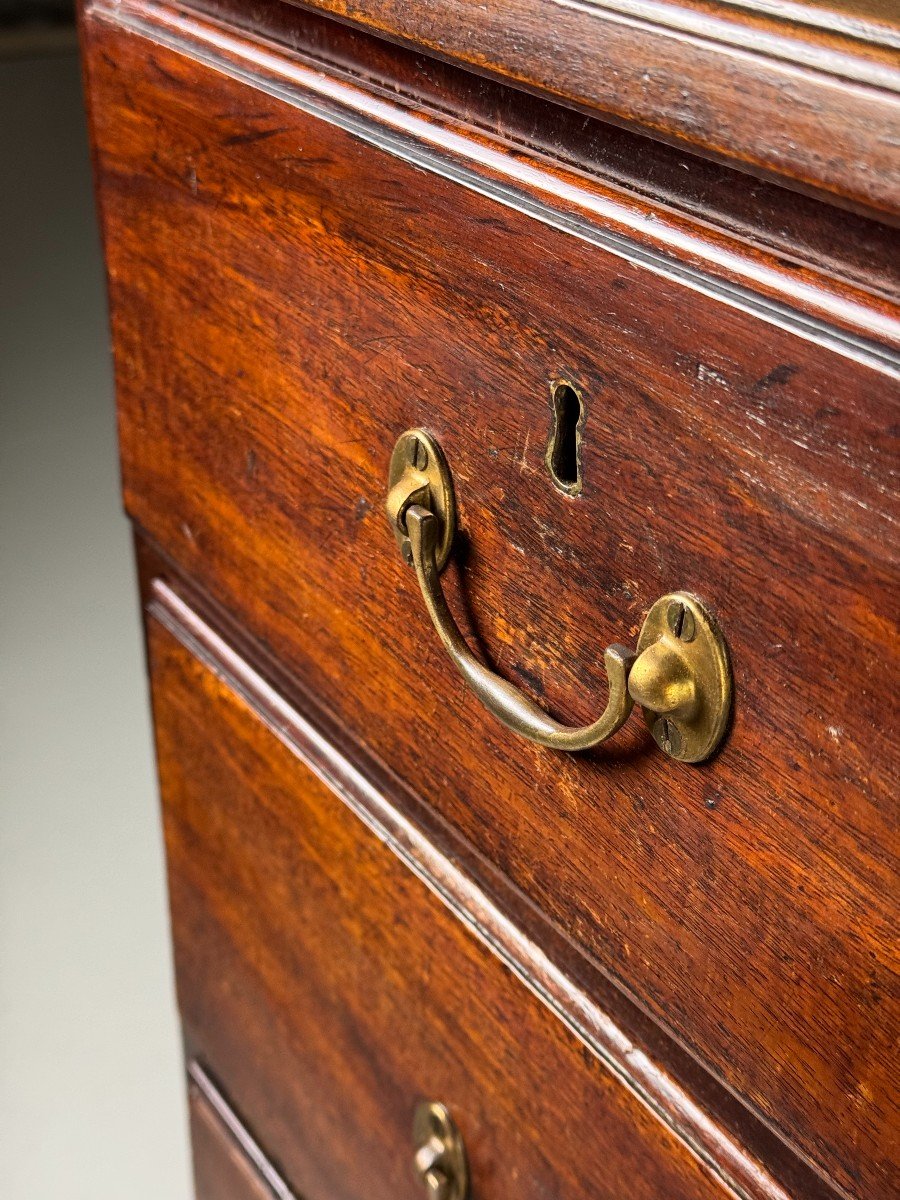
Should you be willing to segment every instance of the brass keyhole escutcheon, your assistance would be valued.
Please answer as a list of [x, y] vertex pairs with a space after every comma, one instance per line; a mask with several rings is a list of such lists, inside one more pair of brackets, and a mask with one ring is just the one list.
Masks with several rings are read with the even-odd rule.
[[413, 1122], [414, 1170], [428, 1200], [467, 1200], [469, 1189], [468, 1167], [462, 1138], [447, 1108], [442, 1104], [435, 1102], [422, 1102], [416, 1108]]

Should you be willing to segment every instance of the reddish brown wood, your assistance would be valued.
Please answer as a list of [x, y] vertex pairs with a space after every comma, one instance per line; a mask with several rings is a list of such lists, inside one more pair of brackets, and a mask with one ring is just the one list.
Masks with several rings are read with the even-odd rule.
[[[245, 58], [250, 37], [260, 49], [274, 42], [287, 77], [292, 65], [326, 66], [330, 79], [376, 87], [434, 126], [463, 129], [469, 137], [493, 135], [510, 158], [505, 167], [512, 178], [518, 161], [566, 170], [568, 187], [584, 186], [586, 179], [605, 183], [609, 199], [626, 189], [632, 203], [640, 196], [653, 206], [654, 217], [665, 224], [673, 212], [692, 218], [691, 231], [699, 243], [714, 230], [739, 238], [745, 254], [762, 245], [772, 250], [771, 269], [791, 263], [794, 273], [816, 271], [822, 288], [842, 278], [895, 301], [900, 293], [900, 267], [895, 230], [794, 192], [787, 203], [783, 188], [631, 132], [408, 49], [376, 39], [361, 31], [277, 0], [258, 0], [250, 10], [238, 0], [196, 0], [191, 11], [150, 8], [138, 3], [133, 11], [173, 32], [190, 27], [190, 39], [222, 54], [228, 38], [239, 29]], [[197, 11], [211, 13], [217, 19], [207, 25]], [[716, 260], [710, 245], [708, 264]]]
[[900, 28], [896, 6], [886, 2], [875, 20], [840, 11], [841, 6], [791, 5], [790, 19], [774, 18], [752, 4], [616, 0], [574, 4], [561, 0], [498, 0], [475, 8], [464, 0], [439, 0], [425, 5], [414, 0], [304, 0], [306, 6], [319, 10], [575, 106], [670, 141], [856, 203], [897, 215], [900, 192], [900, 150], [892, 133], [900, 124]]
[[[283, 96], [354, 131], [359, 128], [395, 153], [399, 143], [407, 155], [445, 173], [449, 170], [522, 212], [540, 211], [546, 219], [617, 253], [623, 244], [645, 248], [647, 265], [669, 275], [688, 264], [695, 283], [724, 293], [730, 303], [767, 308], [795, 322], [808, 316], [810, 333], [835, 338], [845, 329], [864, 353], [867, 342], [900, 347], [897, 301], [900, 294], [900, 261], [895, 230], [748, 178], [542, 102], [382, 44], [372, 49], [372, 39], [345, 30], [336, 38], [332, 24], [269, 2], [247, 15], [234, 0], [216, 0], [216, 10], [228, 23], [143, 0], [125, 0], [112, 8], [99, 0], [90, 7], [94, 17], [162, 43], [243, 80], [249, 70], [258, 89]], [[252, 32], [234, 24], [240, 17]]]
[[[569, 1029], [705, 1163], [744, 1200], [785, 1200], [788, 1195], [833, 1200], [834, 1194], [687, 1055], [598, 971], [593, 969], [534, 907], [452, 830], [359, 746], [352, 746], [310, 695], [299, 690], [219, 611], [213, 616], [220, 633], [192, 606], [205, 603], [186, 580], [173, 578], [172, 566], [144, 542], [137, 542], [142, 592], [148, 612], [250, 704], [258, 716], [414, 873], [421, 877], [494, 953], [534, 990]], [[234, 648], [243, 645], [269, 675], [269, 681]]]
[[483, 1200], [561, 1196], [621, 1197], [624, 1186], [635, 1200], [699, 1200], [726, 1194], [660, 1123], [626, 1091], [439, 901], [249, 710], [246, 703], [162, 629], [150, 623], [154, 702], [180, 1000], [190, 1046], [227, 1083], [232, 1103], [253, 1115], [254, 1131], [279, 1162], [295, 1189], [310, 1200], [416, 1200], [422, 1193], [411, 1172], [413, 1107], [420, 1098], [439, 1099], [450, 1107], [465, 1137], [472, 1173], [472, 1193]]
[[[539, 163], [517, 134], [504, 150], [499, 119], [479, 131], [434, 113], [440, 86], [425, 103], [389, 100], [389, 87], [357, 80], [187, 15], [126, 6], [91, 10], [86, 27], [96, 150], [110, 274], [127, 507], [139, 526], [240, 626], [253, 654], [319, 696], [348, 745], [365, 744], [566, 933], [576, 947], [837, 1188], [857, 1198], [891, 1195], [897, 1170], [891, 1036], [897, 1022], [896, 893], [895, 549], [892, 490], [897, 364], [889, 349], [898, 316], [884, 279], [824, 234], [839, 227], [812, 206], [796, 280], [775, 259], [772, 229], [792, 198], [771, 189], [772, 226], [730, 228], [719, 206], [711, 229], [687, 218], [696, 193], [637, 194], [634, 180], [578, 179], [586, 164]], [[599, 647], [633, 637], [650, 602], [675, 586], [697, 591], [717, 608], [732, 647], [738, 691], [734, 733], [720, 758], [699, 771], [673, 765], [651, 750], [637, 720], [610, 750], [574, 760], [529, 747], [490, 723], [445, 662], [381, 514], [388, 456], [397, 433], [426, 423], [444, 444], [457, 480], [463, 530], [448, 581], [452, 600], [502, 671], [554, 711], [584, 721], [604, 702]], [[542, 463], [549, 424], [548, 381], [565, 375], [586, 395], [583, 495], [574, 502], [554, 492]], [[197, 869], [197, 952], [218, 936]], [[541, 116], [531, 151], [553, 154]], [[256, 956], [271, 953], [269, 931], [257, 927]], [[193, 1030], [202, 1050], [210, 1011], [203, 1010]], [[885, 232], [865, 222], [876, 244], [889, 245]]]
[[[688, 290], [369, 147], [333, 126], [209, 73], [135, 39], [113, 38], [94, 49], [95, 135], [100, 148], [119, 373], [126, 493], [131, 514], [407, 778], [630, 989], [845, 1187], [883, 1186], [890, 1162], [887, 998], [891, 995], [889, 838], [893, 785], [883, 698], [868, 685], [886, 661], [893, 562], [884, 503], [892, 390], [874, 370]], [[718, 762], [700, 772], [675, 767], [649, 752], [636, 722], [621, 749], [576, 762], [523, 746], [485, 720], [444, 662], [379, 512], [389, 446], [402, 427], [425, 421], [442, 439], [456, 474], [469, 553], [463, 587], [490, 654], [509, 674], [576, 719], [587, 717], [603, 695], [594, 639], [630, 637], [656, 594], [688, 585], [718, 606], [735, 655], [739, 703], [733, 740]], [[569, 372], [588, 397], [584, 498], [574, 505], [554, 493], [543, 470], [548, 378]]]
[[265, 1159], [252, 1136], [242, 1125], [220, 1091], [200, 1065], [195, 1062], [190, 1065], [188, 1095], [196, 1200], [293, 1200], [292, 1194], [271, 1165]]

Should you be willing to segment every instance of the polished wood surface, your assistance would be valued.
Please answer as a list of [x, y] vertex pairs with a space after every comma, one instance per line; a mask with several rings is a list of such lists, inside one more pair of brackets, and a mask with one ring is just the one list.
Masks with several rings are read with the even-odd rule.
[[620, 1198], [625, 1182], [630, 1197], [702, 1200], [727, 1194], [664, 1126], [591, 1055], [338, 798], [314, 777], [281, 732], [268, 728], [253, 710], [253, 694], [238, 695], [221, 679], [222, 664], [204, 665], [153, 620], [149, 643], [180, 1003], [190, 1050], [226, 1075], [232, 1102], [254, 1116], [254, 1131], [279, 1162], [292, 1186], [308, 1200], [415, 1200], [422, 1193], [412, 1173], [412, 1114], [418, 1099], [439, 1099], [449, 1107], [466, 1140], [474, 1196], [484, 1200], [555, 1196]]
[[251, 697], [255, 711], [303, 760], [311, 771], [474, 931], [484, 944], [533, 989], [558, 1019], [618, 1077], [668, 1128], [744, 1200], [784, 1200], [788, 1194], [814, 1198], [834, 1197], [833, 1191], [726, 1091], [599, 970], [592, 968], [557, 928], [430, 807], [407, 788], [363, 747], [349, 745], [340, 727], [315, 698], [281, 670], [223, 611], [202, 595], [147, 543], [137, 540], [143, 598], [148, 612], [242, 696]]
[[884, 4], [877, 14], [830, 5], [725, 4], [709, 0], [594, 0], [585, 4], [557, 0], [499, 0], [474, 8], [463, 0], [304, 0], [304, 4], [527, 88], [660, 137], [833, 196], [896, 216], [900, 213], [900, 145], [890, 133], [900, 125], [900, 16], [895, 5]]
[[149, 0], [122, 0], [113, 7], [93, 0], [91, 15], [243, 80], [249, 70], [256, 89], [302, 104], [353, 132], [359, 130], [393, 153], [402, 150], [522, 211], [536, 213], [591, 242], [600, 242], [614, 253], [642, 248], [655, 270], [673, 272], [672, 258], [698, 269], [695, 277], [723, 290], [732, 303], [759, 305], [765, 296], [771, 313], [813, 316], [811, 331], [851, 332], [852, 341], [900, 346], [900, 266], [896, 231], [868, 218], [857, 216], [627, 132], [353, 31], [273, 0], [259, 0], [250, 14], [239, 0], [215, 0], [216, 20], [193, 9], [173, 9]]
[[266, 1159], [250, 1133], [243, 1126], [223, 1095], [200, 1064], [193, 1062], [189, 1068], [188, 1091], [190, 1130], [194, 1164], [195, 1200], [296, 1200], [276, 1171]]
[[[585, 240], [460, 185], [419, 156], [415, 167], [299, 107], [235, 80], [97, 21], [92, 85], [112, 287], [127, 506], [138, 524], [339, 715], [349, 733], [372, 747], [791, 1142], [845, 1189], [882, 1187], [892, 1167], [890, 1036], [894, 974], [890, 851], [896, 793], [894, 727], [885, 721], [885, 695], [868, 685], [894, 653], [891, 619], [895, 562], [886, 494], [896, 383], [883, 359], [836, 342], [829, 331], [749, 311]], [[404, 426], [427, 423], [445, 447], [457, 480], [465, 541], [451, 580], [458, 611], [470, 611], [489, 658], [554, 711], [584, 721], [603, 703], [597, 645], [633, 637], [650, 602], [672, 587], [689, 587], [715, 605], [733, 649], [738, 699], [732, 741], [709, 768], [691, 771], [660, 759], [636, 720], [622, 744], [587, 759], [561, 759], [524, 745], [483, 719], [444, 660], [381, 514], [389, 449]], [[576, 503], [555, 493], [544, 468], [550, 378], [569, 375], [585, 393], [584, 492]]]
[[[478, 1200], [497, 1195], [607, 1195], [735, 1195], [744, 1200], [886, 1200], [897, 1191], [897, 836], [896, 437], [900, 336], [891, 31], [884, 14], [859, 5], [708, 5], [570, 5], [508, 0], [465, 25], [457, 4], [355, 3], [87, 1], [82, 26], [115, 349], [125, 501], [138, 533], [168, 837], [180, 994], [194, 1079], [198, 1180], [269, 1158], [306, 1200], [411, 1195], [409, 1125], [416, 1089], [460, 1108], [474, 1139]], [[529, 746], [487, 718], [445, 658], [383, 515], [388, 460], [398, 433], [422, 424], [440, 441], [454, 474], [461, 528], [444, 581], [454, 612], [485, 659], [558, 718], [585, 723], [605, 705], [602, 647], [633, 639], [657, 596], [684, 587], [709, 602], [729, 639], [735, 675], [735, 719], [722, 753], [701, 769], [666, 761], [636, 715], [609, 746], [574, 758]], [[551, 384], [561, 379], [583, 396], [580, 495], [562, 495], [546, 468]], [[238, 1116], [222, 1146], [208, 1108]], [[674, 71], [696, 108], [670, 104]], [[672, 36], [693, 65], [660, 56]], [[560, 1100], [573, 1118], [560, 1128], [546, 1105]], [[557, 14], [553, 47], [537, 21]]]

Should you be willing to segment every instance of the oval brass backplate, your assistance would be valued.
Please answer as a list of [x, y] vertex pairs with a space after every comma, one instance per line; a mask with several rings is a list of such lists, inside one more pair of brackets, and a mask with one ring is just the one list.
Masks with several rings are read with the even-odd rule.
[[413, 1120], [414, 1172], [430, 1200], [469, 1200], [469, 1172], [463, 1140], [450, 1113], [442, 1103], [424, 1101], [417, 1105]]
[[419, 504], [435, 514], [440, 524], [440, 534], [435, 558], [439, 570], [443, 570], [449, 556], [456, 529], [456, 510], [452, 479], [449, 467], [437, 442], [423, 429], [410, 429], [401, 434], [393, 450], [389, 466], [387, 514], [404, 559], [408, 564], [412, 562], [409, 540], [406, 531], [405, 514], [410, 504]]
[[[643, 705], [643, 715], [659, 747], [669, 756], [686, 763], [697, 763], [709, 758], [718, 747], [727, 730], [732, 701], [732, 678], [726, 642], [712, 614], [697, 597], [684, 591], [663, 596], [650, 609], [640, 632], [637, 645], [638, 658], [628, 685], [636, 702]], [[662, 689], [656, 709], [649, 688], [652, 677], [651, 662], [654, 658], [678, 663], [681, 670], [664, 672], [666, 679], [679, 678], [689, 683], [686, 697], [681, 703], [672, 693], [664, 699]], [[646, 675], [642, 670], [642, 662], [647, 668]]]

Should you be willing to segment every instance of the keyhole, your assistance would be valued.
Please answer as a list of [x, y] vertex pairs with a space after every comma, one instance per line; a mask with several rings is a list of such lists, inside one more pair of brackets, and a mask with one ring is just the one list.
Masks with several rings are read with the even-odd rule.
[[584, 408], [581, 395], [573, 385], [561, 379], [551, 384], [552, 427], [546, 457], [546, 462], [555, 486], [566, 494], [574, 496], [582, 491], [581, 459], [581, 440], [584, 421]]

